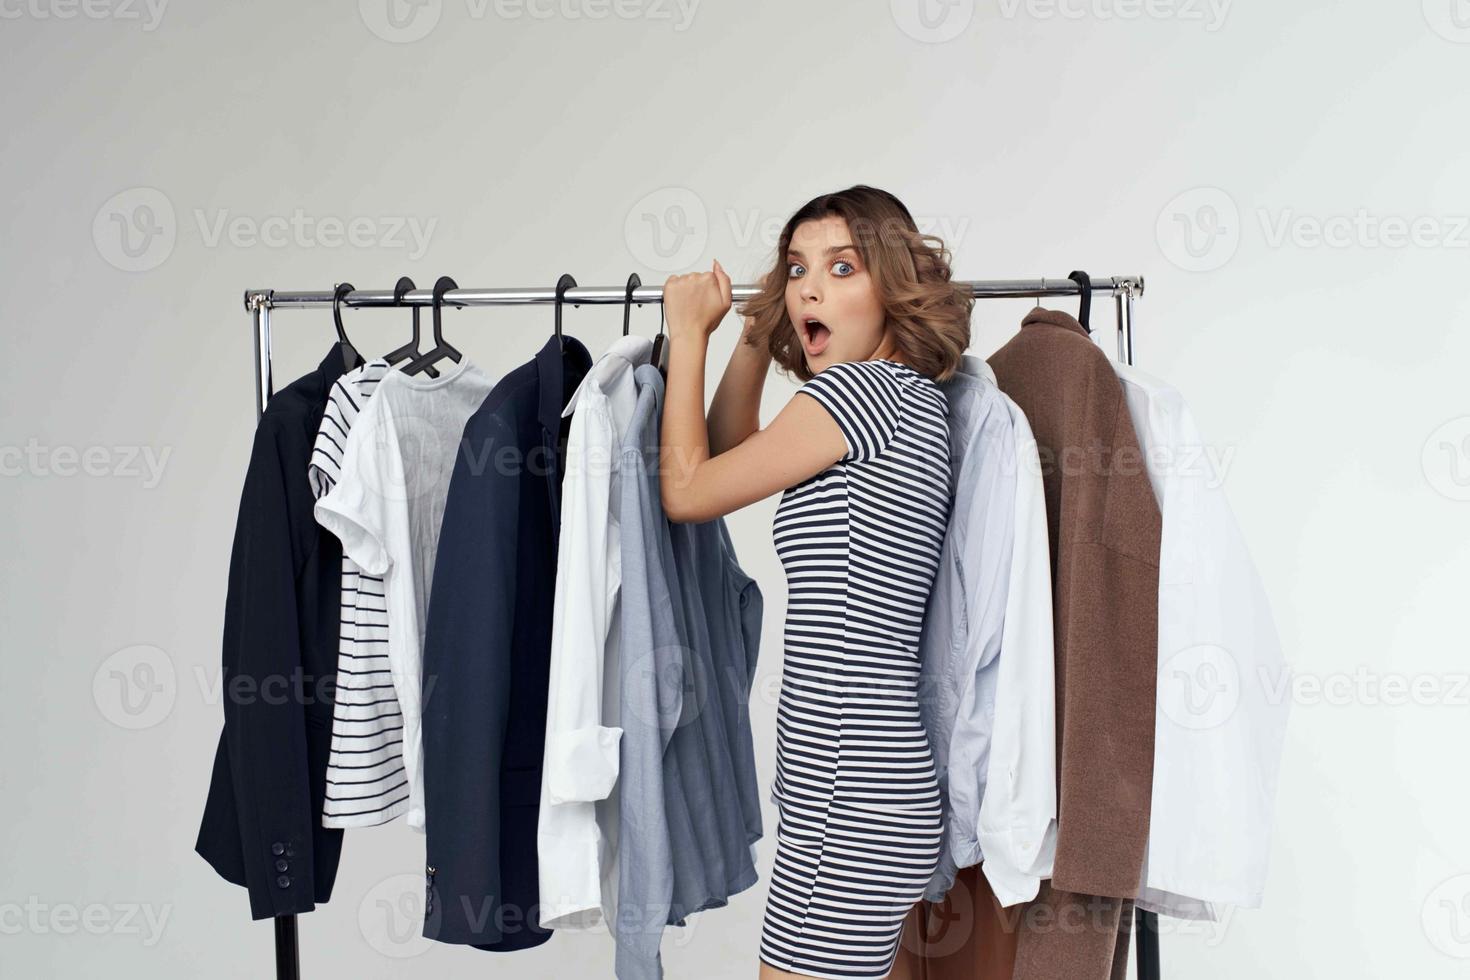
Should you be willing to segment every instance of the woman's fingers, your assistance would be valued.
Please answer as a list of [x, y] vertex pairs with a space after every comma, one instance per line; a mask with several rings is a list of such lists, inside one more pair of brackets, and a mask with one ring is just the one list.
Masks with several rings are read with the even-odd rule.
[[672, 327], [698, 329], [711, 332], [717, 327], [731, 306], [732, 290], [730, 279], [716, 259], [710, 271], [670, 276], [664, 287], [664, 301], [666, 318]]
[[712, 264], [720, 290], [721, 298], [727, 310], [732, 303], [732, 286], [730, 278], [717, 259]]

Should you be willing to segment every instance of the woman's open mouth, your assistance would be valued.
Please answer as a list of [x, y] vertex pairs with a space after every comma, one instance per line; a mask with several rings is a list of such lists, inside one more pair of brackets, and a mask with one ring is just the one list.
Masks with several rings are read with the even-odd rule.
[[810, 356], [818, 356], [826, 349], [831, 337], [830, 328], [820, 321], [814, 318], [804, 318], [801, 325], [801, 329], [806, 353]]

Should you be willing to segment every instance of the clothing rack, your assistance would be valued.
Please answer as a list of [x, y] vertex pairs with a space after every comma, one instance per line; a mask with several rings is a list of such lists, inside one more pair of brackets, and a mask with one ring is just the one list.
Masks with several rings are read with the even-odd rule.
[[[626, 286], [594, 287], [571, 286], [567, 288], [457, 288], [444, 291], [441, 302], [444, 307], [508, 306], [563, 303], [575, 306], [662, 303], [662, 286], [638, 286], [630, 291]], [[257, 421], [274, 392], [271, 365], [271, 322], [274, 309], [332, 308], [335, 291], [278, 291], [270, 289], [249, 289], [244, 292], [244, 305], [251, 318], [254, 347]], [[1118, 360], [1133, 365], [1134, 299], [1144, 294], [1143, 276], [1091, 277], [1090, 295], [1114, 297]], [[1082, 296], [1083, 286], [1072, 277], [1044, 278], [1025, 280], [958, 281], [980, 299]], [[1134, 933], [1138, 980], [1161, 980], [1156, 914], [1136, 910]], [[342, 294], [341, 307], [426, 307], [434, 305], [434, 289], [411, 289], [396, 297], [393, 289], [355, 290]], [[277, 980], [300, 980], [300, 969], [296, 914], [274, 917]], [[739, 302], [759, 294], [761, 287], [753, 285], [732, 285], [732, 302]]]

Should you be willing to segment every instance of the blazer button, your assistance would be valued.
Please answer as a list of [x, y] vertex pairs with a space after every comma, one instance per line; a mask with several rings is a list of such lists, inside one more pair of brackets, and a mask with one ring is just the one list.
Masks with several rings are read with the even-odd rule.
[[276, 878], [276, 883], [281, 889], [289, 888], [291, 884], [291, 879], [289, 876], [282, 874]]
[[286, 872], [290, 866], [287, 861], [283, 859], [280, 859], [275, 862], [275, 869], [279, 872]]
[[285, 853], [287, 857], [292, 857], [296, 856], [296, 849], [294, 844], [288, 844]]
[[279, 856], [285, 853], [285, 846], [282, 842], [276, 841], [271, 846], [271, 850], [272, 854]]

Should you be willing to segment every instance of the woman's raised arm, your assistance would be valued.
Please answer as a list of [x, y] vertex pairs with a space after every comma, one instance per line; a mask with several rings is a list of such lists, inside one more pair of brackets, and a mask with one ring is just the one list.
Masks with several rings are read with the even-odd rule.
[[672, 276], [665, 285], [664, 298], [670, 345], [667, 386], [662, 421], [660, 488], [664, 511], [674, 522], [695, 523], [723, 516], [814, 476], [843, 457], [848, 451], [846, 438], [834, 417], [812, 397], [792, 398], [767, 428], [753, 430], [736, 445], [714, 456], [710, 456], [709, 431], [704, 415], [704, 377], [709, 335], [717, 328], [731, 304], [730, 279], [716, 261], [711, 272]]
[[[707, 427], [710, 453], [716, 456], [738, 445], [760, 428], [759, 412], [764, 384], [772, 361], [769, 351], [749, 345], [743, 336], [734, 349], [719, 383], [709, 410]], [[744, 326], [747, 332], [751, 323], [748, 319]]]

